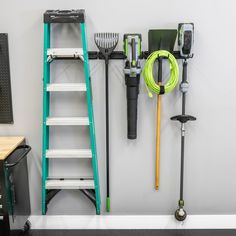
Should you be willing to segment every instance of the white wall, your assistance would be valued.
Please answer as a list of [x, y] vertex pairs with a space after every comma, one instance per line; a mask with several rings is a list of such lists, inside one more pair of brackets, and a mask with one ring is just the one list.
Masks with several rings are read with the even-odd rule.
[[[9, 33], [10, 58], [14, 119], [14, 125], [0, 125], [0, 135], [24, 135], [33, 149], [29, 158], [29, 166], [32, 214], [40, 214], [41, 204], [41, 160], [42, 100], [43, 12], [48, 9], [86, 8], [89, 49], [94, 50], [93, 33], [101, 31], [113, 31], [121, 34], [129, 32], [140, 32], [143, 36], [143, 49], [147, 50], [147, 38], [148, 28], [176, 28], [179, 22], [195, 22], [195, 55], [189, 64], [189, 76], [190, 88], [187, 100], [187, 112], [198, 117], [196, 122], [187, 124], [185, 188], [186, 211], [190, 214], [236, 214], [236, 188], [234, 182], [236, 175], [235, 145], [236, 133], [234, 101], [236, 97], [234, 90], [236, 83], [234, 69], [234, 62], [236, 35], [235, 30], [235, 1], [204, 0], [198, 1], [181, 0], [177, 1], [135, 0], [121, 1], [102, 0], [98, 1], [52, 0], [31, 1], [27, 0], [17, 1], [2, 1], [0, 12], [0, 32]], [[110, 77], [111, 107], [110, 112], [111, 134], [111, 202], [112, 214], [172, 214], [176, 208], [179, 190], [180, 135], [179, 124], [168, 120], [171, 116], [179, 114], [181, 110], [181, 95], [177, 88], [173, 93], [163, 96], [162, 128], [161, 133], [161, 183], [159, 192], [154, 191], [155, 137], [155, 113], [156, 101], [148, 98], [143, 81], [141, 81], [141, 92], [139, 98], [138, 137], [137, 141], [127, 141], [126, 136], [126, 106], [125, 87], [121, 61], [113, 61], [110, 65]], [[104, 71], [103, 62], [91, 61], [91, 69], [99, 164], [102, 199], [102, 210], [105, 210], [105, 151], [104, 138], [105, 118]], [[94, 214], [94, 207], [78, 192], [69, 191], [60, 193], [54, 198], [49, 207], [49, 214]], [[75, 145], [80, 142], [80, 138], [68, 140], [67, 135], [75, 137], [77, 131], [70, 130], [54, 131], [52, 145]], [[53, 72], [54, 76], [61, 79], [76, 79], [78, 69], [75, 63], [70, 67], [66, 64], [59, 64], [57, 72]], [[69, 111], [64, 102], [69, 100], [72, 104], [72, 112], [76, 112], [77, 101], [83, 97], [64, 97], [63, 107], [58, 107], [53, 100], [52, 105], [60, 114]], [[67, 35], [68, 26], [63, 32], [56, 28], [55, 32]], [[122, 50], [122, 39], [117, 48]], [[62, 140], [59, 134], [65, 134]], [[64, 39], [63, 45], [67, 43]]]

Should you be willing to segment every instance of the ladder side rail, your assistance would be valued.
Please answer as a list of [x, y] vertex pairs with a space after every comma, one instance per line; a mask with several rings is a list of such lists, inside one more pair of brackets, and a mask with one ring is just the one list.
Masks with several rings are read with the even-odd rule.
[[90, 78], [90, 73], [89, 62], [87, 44], [86, 30], [85, 23], [80, 23], [80, 28], [82, 36], [82, 41], [84, 60], [84, 71], [87, 90], [87, 98], [88, 112], [90, 127], [89, 125], [90, 133], [90, 141], [92, 153], [92, 164], [94, 176], [95, 189], [96, 203], [96, 213], [100, 215], [100, 193], [99, 180], [98, 165], [97, 158], [96, 145], [95, 134], [94, 117], [92, 103], [90, 85], [91, 87]]
[[46, 120], [49, 115], [50, 94], [47, 90], [47, 85], [50, 81], [50, 64], [47, 60], [47, 49], [50, 48], [50, 24], [48, 23], [44, 23], [44, 49], [43, 68], [44, 72], [43, 73], [43, 132], [42, 159], [42, 214], [45, 215], [46, 213], [46, 190], [46, 182], [48, 175], [48, 160], [46, 157], [46, 150], [48, 149], [49, 145], [49, 126], [46, 125]]

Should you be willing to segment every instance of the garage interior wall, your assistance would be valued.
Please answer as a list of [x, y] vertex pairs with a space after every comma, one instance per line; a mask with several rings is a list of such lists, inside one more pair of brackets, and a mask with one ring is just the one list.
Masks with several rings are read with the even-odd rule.
[[[50, 0], [32, 1], [28, 0], [16, 1], [2, 1], [0, 12], [0, 31], [9, 34], [9, 45], [14, 121], [14, 125], [0, 125], [0, 135], [24, 135], [32, 148], [29, 160], [30, 191], [32, 214], [41, 214], [41, 156], [42, 134], [42, 87], [43, 65], [43, 12], [49, 9], [85, 9], [89, 50], [96, 50], [93, 38], [93, 33], [108, 31], [120, 33], [120, 40], [117, 49], [122, 51], [122, 38], [124, 33], [131, 32], [143, 33], [143, 50], [147, 50], [148, 29], [176, 29], [180, 22], [195, 22], [195, 56], [189, 62], [189, 79], [190, 87], [187, 97], [187, 113], [197, 117], [197, 121], [186, 124], [185, 208], [189, 214], [236, 214], [236, 208], [236, 170], [236, 125], [235, 90], [236, 84], [234, 64], [236, 35], [235, 24], [235, 1], [205, 0], [196, 1], [182, 0], [175, 1], [169, 0], [124, 1], [104, 0], [97, 1], [75, 0], [66, 1], [60, 0]], [[150, 99], [147, 95], [143, 79], [141, 79], [138, 113], [138, 138], [134, 142], [126, 139], [126, 90], [123, 73], [123, 61], [110, 61], [110, 132], [111, 214], [158, 214], [174, 214], [179, 196], [180, 142], [180, 123], [170, 121], [170, 117], [181, 113], [181, 94], [177, 88], [171, 93], [163, 97], [161, 140], [161, 179], [159, 192], [154, 190], [155, 161], [155, 149], [156, 99]], [[95, 122], [102, 205], [102, 212], [105, 213], [105, 86], [104, 61], [90, 61]], [[62, 191], [50, 202], [48, 214], [95, 214], [94, 206], [78, 191]], [[55, 128], [52, 132], [51, 147], [86, 147], [88, 143], [87, 129]], [[80, 94], [53, 95], [51, 101], [52, 113], [60, 115], [70, 114], [72, 115], [85, 114], [86, 108], [83, 104], [85, 97]], [[66, 62], [55, 62], [52, 66], [52, 81], [82, 81], [81, 64], [77, 62], [70, 63]], [[79, 29], [69, 25], [62, 28], [58, 25], [53, 25], [53, 43], [54, 47], [80, 47]], [[55, 175], [77, 175], [83, 166], [89, 173], [87, 161], [80, 163], [74, 160], [72, 166], [62, 160], [51, 163], [50, 172]], [[168, 78], [168, 65], [164, 66], [164, 78]]]

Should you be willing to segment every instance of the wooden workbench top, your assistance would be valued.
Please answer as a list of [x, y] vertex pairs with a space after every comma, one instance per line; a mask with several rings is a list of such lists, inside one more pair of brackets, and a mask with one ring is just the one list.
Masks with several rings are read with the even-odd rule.
[[10, 153], [24, 141], [24, 137], [19, 136], [17, 137], [10, 136], [6, 137], [0, 136], [0, 161], [6, 159]]

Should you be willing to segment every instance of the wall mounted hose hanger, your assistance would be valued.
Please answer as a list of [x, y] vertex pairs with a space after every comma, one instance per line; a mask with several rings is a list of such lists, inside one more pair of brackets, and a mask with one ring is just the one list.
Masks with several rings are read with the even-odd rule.
[[[143, 69], [143, 76], [145, 81], [149, 96], [152, 97], [152, 92], [160, 95], [171, 92], [176, 86], [178, 82], [179, 76], [179, 67], [175, 57], [169, 52], [165, 50], [161, 50], [153, 52], [152, 52], [147, 59]], [[171, 75], [166, 85], [161, 85], [156, 83], [153, 76], [153, 68], [155, 61], [159, 59], [160, 58], [167, 58], [170, 64], [170, 69]]]

